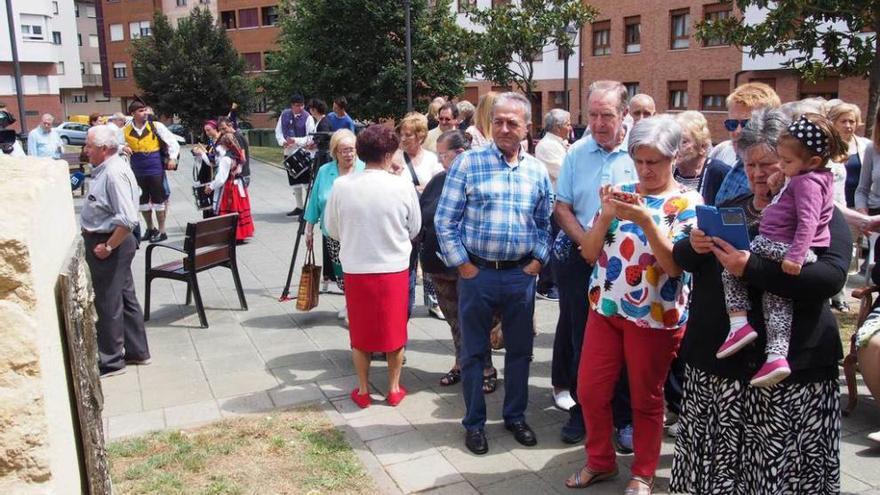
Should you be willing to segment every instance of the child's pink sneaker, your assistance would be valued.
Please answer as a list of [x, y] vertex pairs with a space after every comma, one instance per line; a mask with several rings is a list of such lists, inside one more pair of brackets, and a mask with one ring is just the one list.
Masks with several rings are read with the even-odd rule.
[[747, 323], [728, 336], [717, 352], [715, 357], [722, 359], [730, 356], [734, 354], [757, 338], [757, 334], [750, 324]]
[[766, 362], [753, 377], [749, 384], [756, 387], [770, 387], [778, 383], [788, 377], [791, 373], [789, 365], [785, 358], [780, 358], [773, 361]]

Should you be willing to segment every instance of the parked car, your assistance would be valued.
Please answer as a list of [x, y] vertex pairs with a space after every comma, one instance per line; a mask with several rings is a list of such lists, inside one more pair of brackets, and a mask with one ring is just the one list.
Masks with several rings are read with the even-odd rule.
[[60, 136], [60, 138], [65, 145], [71, 144], [72, 145], [85, 145], [87, 132], [89, 128], [88, 125], [72, 122], [63, 122], [54, 128]]
[[177, 123], [173, 123], [166, 126], [170, 132], [176, 136], [178, 141], [182, 143], [189, 144], [193, 143], [192, 137], [188, 129], [181, 124]]

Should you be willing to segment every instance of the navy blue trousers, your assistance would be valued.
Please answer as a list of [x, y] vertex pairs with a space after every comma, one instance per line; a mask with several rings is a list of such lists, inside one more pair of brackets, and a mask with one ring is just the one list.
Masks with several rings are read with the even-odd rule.
[[506, 424], [525, 420], [525, 412], [528, 401], [529, 360], [533, 350], [534, 310], [536, 277], [525, 273], [520, 266], [505, 270], [481, 268], [478, 274], [470, 280], [459, 277], [459, 315], [462, 345], [460, 360], [462, 375], [462, 388], [466, 409], [462, 423], [467, 430], [471, 431], [483, 429], [486, 421], [486, 410], [484, 394], [482, 388], [484, 361], [494, 314], [497, 310], [501, 317], [505, 345], [504, 398], [502, 415]]

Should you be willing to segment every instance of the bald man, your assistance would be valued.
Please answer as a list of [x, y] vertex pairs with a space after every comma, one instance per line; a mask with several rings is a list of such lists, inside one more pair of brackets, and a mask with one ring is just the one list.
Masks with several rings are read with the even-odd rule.
[[640, 93], [633, 96], [630, 100], [628, 108], [629, 114], [633, 120], [633, 124], [644, 118], [650, 117], [656, 114], [656, 108], [654, 100], [650, 95]]

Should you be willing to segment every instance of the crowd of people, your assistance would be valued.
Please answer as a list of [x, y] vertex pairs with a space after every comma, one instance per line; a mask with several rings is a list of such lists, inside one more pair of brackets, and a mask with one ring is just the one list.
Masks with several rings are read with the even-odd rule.
[[[534, 335], [535, 298], [558, 300], [559, 313], [552, 358], [552, 382], [556, 405], [570, 413], [559, 434], [566, 443], [585, 443], [586, 463], [565, 484], [579, 489], [618, 475], [618, 454], [634, 453], [627, 495], [652, 493], [664, 430], [676, 439], [671, 490], [692, 493], [836, 493], [839, 489], [840, 426], [838, 368], [843, 349], [831, 303], [846, 311], [841, 295], [854, 252], [854, 237], [880, 228], [880, 180], [874, 183], [874, 140], [855, 136], [861, 122], [858, 108], [850, 103], [812, 99], [783, 104], [773, 89], [759, 82], [738, 86], [728, 99], [727, 138], [715, 147], [705, 116], [693, 111], [658, 116], [650, 95], [629, 96], [619, 81], [597, 81], [588, 88], [585, 135], [575, 141], [569, 112], [553, 108], [544, 118], [544, 135], [536, 144], [530, 141], [531, 104], [518, 93], [486, 93], [475, 107], [468, 102], [433, 101], [428, 115], [408, 113], [394, 129], [378, 124], [339, 139], [366, 162], [363, 174], [354, 170], [355, 156], [341, 165], [338, 146], [331, 167], [321, 169], [321, 194], [309, 223], [321, 222], [344, 282], [354, 361], [360, 384], [350, 396], [359, 407], [368, 407], [367, 376], [374, 353], [385, 353], [389, 366], [388, 404], [397, 405], [408, 393], [399, 378], [417, 267], [421, 265], [428, 308], [435, 303], [449, 325], [455, 350], [452, 369], [440, 378], [441, 386], [463, 386], [465, 446], [477, 456], [488, 452], [485, 394], [493, 392], [497, 373], [492, 364], [492, 330], [500, 324], [505, 352], [503, 420], [517, 442], [530, 447], [539, 441], [527, 421], [528, 383]], [[753, 242], [747, 251], [701, 230], [696, 211], [701, 205], [737, 208]], [[857, 335], [869, 367], [880, 346], [879, 309]], [[876, 394], [878, 369], [864, 369]], [[386, 305], [364, 305], [381, 297]]]
[[[564, 443], [585, 445], [585, 465], [564, 482], [569, 488], [583, 488], [619, 475], [617, 455], [634, 454], [626, 495], [652, 494], [664, 430], [675, 439], [670, 490], [687, 493], [838, 493], [840, 486], [839, 328], [831, 307], [848, 310], [841, 295], [860, 236], [880, 229], [880, 114], [870, 138], [856, 136], [862, 117], [857, 105], [814, 98], [782, 104], [774, 89], [758, 81], [738, 86], [727, 98], [726, 138], [714, 147], [706, 118], [695, 110], [659, 115], [649, 94], [630, 95], [619, 81], [596, 81], [586, 91], [586, 132], [575, 140], [570, 112], [553, 108], [543, 117], [544, 137], [532, 140], [530, 100], [515, 92], [484, 94], [476, 104], [434, 99], [427, 114], [411, 112], [393, 125], [373, 124], [358, 133], [344, 98], [335, 98], [331, 112], [323, 101], [293, 94], [274, 131], [286, 158], [303, 149], [320, 164], [307, 199], [307, 184], [294, 183], [294, 216], [303, 216], [307, 246], [315, 248], [315, 225], [320, 225], [326, 282], [334, 281], [346, 300], [338, 316], [347, 321], [358, 384], [349, 397], [361, 408], [370, 407], [369, 374], [371, 361], [382, 354], [388, 365], [387, 403], [396, 407], [408, 394], [400, 378], [418, 275], [421, 271], [427, 311], [448, 323], [455, 349], [451, 369], [438, 380], [443, 387], [462, 385], [464, 446], [478, 456], [490, 451], [485, 394], [495, 392], [499, 377], [492, 360], [492, 348], [504, 347], [502, 420], [517, 442], [533, 447], [539, 440], [527, 421], [536, 298], [559, 302], [551, 374], [555, 405], [570, 415], [559, 432]], [[92, 127], [84, 151], [95, 169], [81, 220], [98, 301], [101, 373], [118, 373], [128, 363], [146, 364], [150, 357], [130, 270], [140, 207], [147, 227], [143, 240], [164, 240], [168, 193], [165, 171], [173, 169], [180, 149], [163, 125], [150, 119], [145, 104], [134, 101], [130, 121]], [[194, 146], [197, 180], [213, 201], [205, 216], [237, 211], [241, 241], [254, 234], [247, 191], [250, 177], [247, 141], [226, 117], [204, 122], [207, 143]], [[751, 243], [746, 250], [701, 229], [697, 212], [703, 205], [734, 209], [746, 225]], [[880, 397], [880, 307], [859, 330], [856, 340], [868, 388]], [[326, 157], [317, 148], [315, 134], [331, 135]]]

